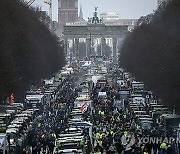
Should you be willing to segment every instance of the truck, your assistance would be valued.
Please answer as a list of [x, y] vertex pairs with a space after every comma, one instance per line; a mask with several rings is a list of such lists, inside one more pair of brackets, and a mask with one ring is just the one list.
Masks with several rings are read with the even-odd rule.
[[45, 102], [45, 98], [43, 94], [36, 94], [32, 95], [26, 95], [25, 104], [26, 108], [31, 108], [36, 107], [34, 108], [39, 108], [43, 106]]
[[138, 90], [144, 90], [144, 83], [143, 82], [133, 81], [132, 82], [132, 89], [133, 91]]
[[9, 154], [9, 143], [7, 137], [8, 136], [4, 133], [0, 133], [0, 154]]

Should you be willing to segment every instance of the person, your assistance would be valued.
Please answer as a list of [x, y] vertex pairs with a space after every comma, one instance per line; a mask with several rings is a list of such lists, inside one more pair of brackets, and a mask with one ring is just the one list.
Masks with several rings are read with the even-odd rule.
[[26, 154], [26, 150], [24, 149], [23, 148], [22, 154]]
[[112, 144], [111, 144], [108, 150], [107, 154], [115, 154], [115, 152], [116, 150], [114, 145]]
[[53, 141], [50, 141], [49, 146], [49, 154], [53, 154], [54, 149], [55, 145], [54, 145]]
[[40, 142], [38, 142], [36, 147], [37, 149], [37, 153], [40, 154], [41, 150], [41, 146]]

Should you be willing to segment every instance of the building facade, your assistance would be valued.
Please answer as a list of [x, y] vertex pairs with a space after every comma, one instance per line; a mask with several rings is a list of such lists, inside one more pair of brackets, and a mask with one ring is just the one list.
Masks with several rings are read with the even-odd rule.
[[58, 0], [58, 18], [59, 28], [61, 32], [63, 31], [63, 27], [66, 23], [77, 22], [78, 20], [78, 0]]

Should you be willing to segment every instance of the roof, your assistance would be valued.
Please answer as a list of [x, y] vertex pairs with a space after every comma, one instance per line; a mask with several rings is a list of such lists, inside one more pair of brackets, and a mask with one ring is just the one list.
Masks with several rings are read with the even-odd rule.
[[101, 15], [118, 15], [118, 13], [114, 12], [105, 12], [103, 13], [99, 14]]

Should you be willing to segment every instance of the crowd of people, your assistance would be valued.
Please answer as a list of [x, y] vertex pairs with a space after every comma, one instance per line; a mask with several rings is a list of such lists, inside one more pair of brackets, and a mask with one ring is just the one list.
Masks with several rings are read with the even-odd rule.
[[[124, 108], [119, 108], [115, 106], [114, 99], [118, 97], [118, 88], [117, 84], [115, 79], [114, 82], [116, 84], [108, 85], [108, 84], [102, 87], [101, 88], [97, 86], [93, 88], [92, 92], [94, 109], [93, 116], [93, 140], [94, 148], [92, 153], [98, 154], [102, 153], [113, 154], [117, 153], [120, 154], [122, 153], [127, 154], [157, 154], [157, 152], [160, 154], [169, 154], [173, 153], [172, 147], [170, 144], [162, 142], [151, 144], [153, 143], [144, 143], [140, 142], [139, 138], [147, 137], [148, 136], [155, 137], [159, 137], [159, 135], [162, 135], [162, 130], [154, 129], [150, 130], [150, 134], [145, 131], [147, 130], [143, 130], [140, 124], [132, 111], [129, 106], [129, 102], [128, 101]], [[106, 99], [98, 98], [98, 94], [99, 90], [104, 91], [108, 94]], [[123, 87], [124, 90], [130, 89], [130, 87]], [[144, 110], [148, 109], [148, 106], [144, 106]]]
[[[139, 137], [152, 136], [156, 136], [160, 135], [161, 130], [154, 129], [150, 130], [152, 133], [148, 133], [143, 130], [140, 124], [129, 106], [129, 99], [122, 108], [117, 107], [115, 103], [115, 99], [119, 99], [119, 93], [118, 93], [120, 86], [118, 86], [116, 78], [112, 78], [111, 84], [107, 83], [103, 85], [93, 84], [90, 83], [89, 90], [92, 101], [92, 114], [90, 117], [88, 111], [84, 113], [84, 119], [87, 120], [88, 118], [93, 125], [93, 140], [92, 145], [88, 146], [93, 150], [87, 150], [89, 154], [104, 154], [102, 153], [113, 154], [117, 153], [120, 154], [158, 154], [168, 154], [173, 153], [172, 146], [164, 142], [155, 144], [147, 143], [143, 143], [139, 141]], [[40, 116], [37, 117], [29, 127], [28, 140], [28, 147], [23, 151], [27, 153], [30, 147], [32, 147], [32, 153], [35, 154], [43, 152], [46, 153], [53, 153], [55, 146], [55, 141], [59, 134], [65, 131], [65, 129], [69, 127], [68, 124], [68, 119], [71, 111], [74, 105], [75, 98], [77, 97], [79, 89], [76, 87], [79, 79], [81, 78], [79, 73], [75, 73], [75, 74], [67, 76], [65, 80], [64, 80], [56, 93], [56, 100], [50, 103], [48, 102], [44, 107]], [[101, 98], [97, 95], [101, 90], [107, 93], [107, 97]], [[126, 87], [123, 87], [124, 90], [131, 90], [130, 83], [128, 83]], [[145, 111], [149, 106], [144, 106]]]
[[75, 88], [74, 90], [75, 82], [76, 80], [77, 82], [77, 76], [76, 74], [72, 76], [68, 75], [61, 84], [58, 88], [57, 92], [55, 93], [56, 97], [55, 101], [51, 102], [45, 102], [47, 103], [43, 106], [43, 110], [41, 112], [40, 116], [36, 117], [29, 127], [28, 140], [28, 145], [24, 150], [23, 152], [26, 153], [32, 151], [32, 154], [40, 154], [41, 152], [46, 153], [53, 154], [53, 153], [55, 146], [55, 141], [59, 134], [66, 129], [67, 125], [67, 121], [69, 114], [70, 111], [73, 106], [73, 104], [76, 94], [77, 94]]

